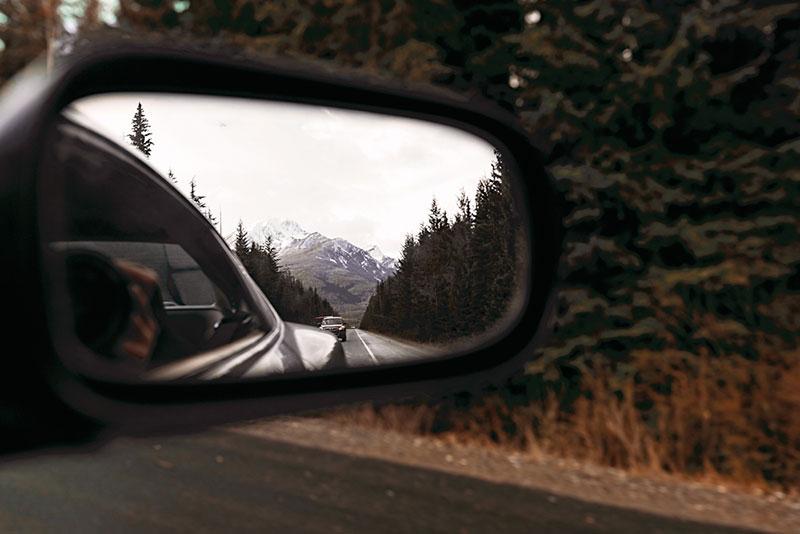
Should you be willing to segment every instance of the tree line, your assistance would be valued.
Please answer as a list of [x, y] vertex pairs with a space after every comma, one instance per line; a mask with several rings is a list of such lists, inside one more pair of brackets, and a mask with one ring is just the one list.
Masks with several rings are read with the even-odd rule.
[[426, 221], [417, 234], [406, 236], [397, 273], [378, 284], [361, 321], [362, 328], [421, 341], [442, 341], [479, 333], [495, 324], [507, 309], [515, 288], [517, 259], [521, 256], [520, 224], [511, 194], [508, 169], [500, 153], [496, 151], [490, 176], [479, 182], [473, 204], [463, 191], [459, 195], [457, 212], [451, 220], [434, 198]]
[[281, 317], [287, 321], [316, 325], [316, 317], [337, 314], [329, 302], [320, 296], [315, 288], [307, 288], [287, 270], [281, 267], [271, 237], [268, 237], [266, 243], [260, 244], [249, 239], [242, 223], [237, 225], [234, 243], [234, 250], [248, 272], [262, 291], [266, 295]]

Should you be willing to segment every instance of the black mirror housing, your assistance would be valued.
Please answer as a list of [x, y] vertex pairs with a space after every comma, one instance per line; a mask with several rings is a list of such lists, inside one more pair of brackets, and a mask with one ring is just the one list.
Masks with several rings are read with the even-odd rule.
[[[50, 78], [28, 72], [2, 101], [0, 120], [0, 224], [8, 243], [0, 253], [6, 271], [0, 286], [13, 306], [5, 307], [3, 323], [20, 348], [7, 353], [8, 369], [0, 379], [10, 414], [26, 413], [43, 415], [71, 414], [75, 421], [95, 420], [123, 432], [148, 433], [190, 429], [232, 421], [367, 400], [391, 400], [417, 395], [437, 396], [448, 391], [478, 388], [504, 379], [532, 358], [533, 349], [546, 333], [545, 320], [550, 312], [563, 231], [559, 210], [560, 200], [546, 174], [541, 157], [513, 116], [475, 98], [468, 98], [441, 90], [412, 88], [358, 75], [334, 73], [293, 63], [261, 63], [189, 51], [123, 45], [94, 50], [63, 64]], [[42, 270], [42, 258], [38, 248], [39, 210], [47, 207], [49, 198], [41, 198], [36, 179], [43, 162], [45, 136], [64, 108], [77, 99], [95, 94], [119, 92], [155, 92], [242, 97], [275, 101], [324, 105], [421, 119], [455, 127], [503, 146], [519, 168], [520, 182], [514, 190], [528, 215], [523, 225], [531, 253], [527, 292], [520, 316], [495, 343], [456, 357], [399, 367], [364, 369], [349, 373], [333, 372], [310, 376], [290, 376], [243, 384], [122, 384], [89, 379], [62, 365], [49, 333]], [[42, 441], [63, 439], [70, 431], [44, 436]]]

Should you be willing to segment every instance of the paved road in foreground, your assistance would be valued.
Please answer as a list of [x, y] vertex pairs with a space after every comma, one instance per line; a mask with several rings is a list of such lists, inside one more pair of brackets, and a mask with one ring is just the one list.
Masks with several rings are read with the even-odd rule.
[[439, 350], [435, 348], [428, 348], [420, 345], [403, 342], [389, 337], [359, 329], [347, 329], [347, 341], [342, 343], [348, 366], [367, 366], [383, 364], [408, 362], [414, 360], [435, 357]]
[[215, 430], [199, 435], [157, 439], [121, 440], [91, 454], [44, 456], [0, 464], [0, 532], [291, 532], [576, 532], [595, 531], [618, 532], [723, 532], [719, 527], [666, 518], [562, 497], [556, 501], [545, 492], [389, 462], [299, 446], [227, 430]]

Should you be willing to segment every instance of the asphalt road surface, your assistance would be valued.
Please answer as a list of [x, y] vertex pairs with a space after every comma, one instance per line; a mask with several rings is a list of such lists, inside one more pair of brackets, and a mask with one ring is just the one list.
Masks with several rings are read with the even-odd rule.
[[347, 329], [347, 341], [342, 342], [348, 366], [366, 366], [407, 362], [413, 360], [433, 357], [441, 351], [436, 348], [401, 341], [382, 335], [359, 329]]
[[566, 498], [553, 499], [545, 492], [381, 460], [352, 456], [224, 430], [214, 430], [201, 435], [153, 439], [121, 440], [91, 454], [42, 456], [0, 464], [0, 532], [291, 532], [587, 532], [712, 532], [724, 530], [710, 525], [672, 519]]

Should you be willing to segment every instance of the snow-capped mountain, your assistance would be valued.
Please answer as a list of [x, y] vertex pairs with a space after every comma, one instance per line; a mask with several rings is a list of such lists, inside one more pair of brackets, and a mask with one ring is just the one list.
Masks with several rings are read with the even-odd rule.
[[379, 260], [366, 251], [344, 239], [338, 238], [329, 238], [317, 232], [312, 232], [301, 239], [297, 239], [279, 250], [279, 258], [292, 270], [291, 264], [299, 263], [307, 256], [311, 256], [322, 263], [325, 268], [335, 267], [344, 269], [351, 273], [358, 274], [375, 283], [383, 280], [395, 272], [393, 266], [394, 262], [393, 258], [384, 257]]
[[271, 236], [273, 241], [273, 246], [279, 251], [292, 244], [293, 241], [306, 237], [308, 234], [299, 224], [294, 221], [274, 219], [271, 219], [257, 224], [250, 230], [250, 238], [259, 243], [265, 243], [268, 237]]
[[362, 271], [377, 281], [382, 281], [396, 271], [396, 260], [384, 254], [377, 245], [365, 250], [341, 238], [330, 238], [318, 232], [309, 232], [304, 229], [295, 221], [272, 219], [254, 225], [249, 234], [250, 239], [263, 245], [271, 237], [273, 246], [278, 252], [280, 258], [297, 255], [313, 249], [319, 252], [319, 259], [337, 264], [352, 271]]
[[273, 245], [277, 250], [280, 263], [305, 284], [314, 287], [341, 313], [361, 316], [377, 284], [396, 272], [396, 260], [383, 254], [377, 246], [365, 250], [342, 238], [331, 238], [318, 232], [308, 232], [294, 221], [282, 221], [273, 219], [255, 225], [248, 236], [253, 240], [263, 244], [271, 235]]

